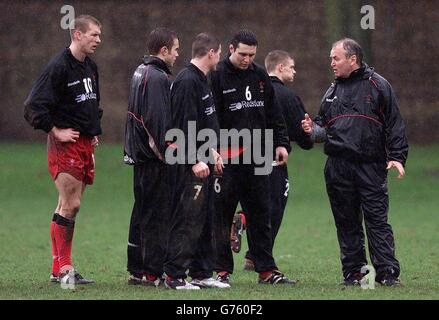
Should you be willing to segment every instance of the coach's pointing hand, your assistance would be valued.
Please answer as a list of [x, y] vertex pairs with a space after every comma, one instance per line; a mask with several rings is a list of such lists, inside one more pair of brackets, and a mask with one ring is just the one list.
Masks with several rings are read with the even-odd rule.
[[307, 113], [305, 113], [305, 117], [304, 120], [301, 121], [302, 128], [304, 131], [306, 133], [310, 135], [312, 134], [312, 128], [313, 122]]

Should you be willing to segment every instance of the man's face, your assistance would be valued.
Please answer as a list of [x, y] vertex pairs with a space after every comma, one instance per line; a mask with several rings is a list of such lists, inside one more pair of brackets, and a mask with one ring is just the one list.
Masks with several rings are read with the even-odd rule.
[[354, 71], [357, 67], [356, 60], [356, 56], [347, 57], [347, 51], [343, 48], [343, 44], [339, 44], [332, 49], [330, 54], [331, 62], [331, 67], [333, 70], [335, 77], [348, 78], [352, 71]]
[[281, 79], [280, 80], [284, 82], [293, 82], [296, 73], [295, 68], [295, 63], [293, 59], [289, 58], [285, 61], [287, 62], [282, 63], [280, 70], [281, 75]]
[[233, 45], [229, 47], [231, 55], [230, 60], [235, 67], [242, 70], [246, 70], [250, 66], [254, 59], [256, 54], [257, 48], [256, 46], [250, 46], [245, 44], [239, 43], [235, 49]]
[[170, 67], [172, 67], [174, 64], [176, 60], [176, 59], [179, 55], [178, 50], [179, 52], [179, 40], [176, 38], [175, 37], [171, 50], [167, 49], [165, 50], [164, 55], [163, 53], [165, 63]]
[[88, 55], [93, 54], [101, 42], [100, 36], [101, 36], [101, 28], [93, 23], [89, 23], [89, 26], [86, 32], [84, 33], [78, 30], [78, 37], [81, 50], [85, 55]]

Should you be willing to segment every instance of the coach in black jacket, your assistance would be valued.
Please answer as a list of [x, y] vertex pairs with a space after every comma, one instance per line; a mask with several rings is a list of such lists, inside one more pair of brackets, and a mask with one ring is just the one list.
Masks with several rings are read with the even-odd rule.
[[392, 229], [388, 222], [388, 206], [387, 171], [393, 167], [397, 169], [401, 179], [405, 174], [404, 168], [408, 153], [408, 145], [405, 133], [405, 127], [391, 86], [384, 78], [362, 62], [363, 53], [358, 43], [351, 39], [343, 39], [334, 43], [331, 52], [331, 63], [336, 79], [323, 97], [319, 114], [313, 122], [306, 114], [301, 126], [317, 142], [325, 141], [324, 150], [328, 157], [325, 169], [326, 185], [337, 229], [345, 285], [357, 285], [362, 277], [361, 268], [367, 264], [362, 223], [364, 217], [371, 261], [377, 272], [377, 281], [384, 285], [392, 285], [399, 284], [400, 265], [395, 256], [394, 239]]
[[[235, 34], [229, 47], [230, 55], [218, 65], [217, 71], [213, 72], [210, 77], [221, 129], [227, 129], [248, 130], [253, 133], [258, 129], [272, 129], [276, 160], [279, 165], [285, 165], [288, 158], [289, 143], [285, 123], [280, 110], [274, 98], [274, 91], [268, 75], [264, 69], [253, 62], [257, 48], [257, 39], [253, 33], [245, 29]], [[273, 284], [279, 283], [292, 284], [296, 282], [287, 278], [278, 270], [272, 255], [272, 241], [270, 221], [270, 195], [268, 175], [256, 175], [254, 158], [249, 164], [226, 164], [222, 178], [217, 178], [214, 183], [219, 186], [215, 188], [216, 194], [215, 204], [217, 221], [214, 228], [217, 256], [215, 269], [218, 274], [217, 279], [224, 282], [229, 282], [230, 275], [233, 271], [233, 258], [229, 238], [234, 213], [239, 201], [247, 210], [247, 218], [248, 224], [252, 229], [254, 240], [250, 242], [250, 250], [253, 254], [255, 265], [255, 271], [259, 273], [259, 282]], [[265, 150], [264, 142], [260, 149]], [[228, 154], [234, 154], [232, 149]], [[244, 155], [240, 160], [245, 159]]]
[[176, 35], [173, 31], [163, 28], [157, 28], [150, 33], [148, 40], [148, 49], [151, 56], [144, 56], [142, 64], [138, 66], [132, 77], [131, 84], [125, 134], [124, 159], [125, 163], [134, 166], [134, 195], [135, 201], [131, 218], [127, 252], [128, 256], [127, 270], [131, 274], [127, 283], [154, 286], [160, 285], [166, 251], [166, 244], [169, 231], [169, 220], [171, 213], [172, 201], [169, 166], [165, 162], [164, 156], [166, 147], [165, 140], [166, 133], [171, 127], [170, 88], [171, 84], [169, 67], [173, 66], [178, 55], [179, 41]]
[[[265, 66], [273, 85], [276, 99], [281, 107], [282, 113], [286, 123], [288, 133], [289, 141], [294, 142], [304, 150], [308, 150], [313, 147], [313, 143], [308, 135], [301, 129], [301, 121], [304, 117], [306, 111], [300, 97], [291, 89], [284, 84], [287, 82], [293, 82], [296, 73], [294, 61], [287, 52], [280, 50], [273, 50], [265, 57]], [[281, 224], [288, 198], [291, 185], [289, 179], [287, 166], [274, 166], [269, 178], [270, 182], [271, 200], [272, 211], [271, 222], [273, 245]], [[244, 268], [246, 270], [253, 270], [254, 266], [253, 259], [250, 251], [247, 250]], [[247, 231], [247, 238], [249, 242], [252, 237], [252, 232], [250, 227]], [[247, 208], [243, 207], [245, 214]]]

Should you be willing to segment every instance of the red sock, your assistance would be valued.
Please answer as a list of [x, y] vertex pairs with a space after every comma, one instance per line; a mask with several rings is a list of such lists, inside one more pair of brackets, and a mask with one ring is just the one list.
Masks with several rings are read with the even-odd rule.
[[59, 270], [63, 270], [64, 266], [72, 266], [72, 262], [71, 255], [73, 241], [74, 225], [74, 221], [58, 215], [57, 221], [54, 227], [56, 244], [57, 250], [58, 252]]
[[261, 272], [259, 274], [261, 279], [265, 279], [269, 276], [271, 275], [274, 270], [269, 270], [271, 271], [267, 271]]
[[55, 214], [50, 226], [50, 231], [52, 247], [52, 273], [55, 277], [59, 275], [59, 269], [58, 254], [58, 250], [56, 244], [55, 231], [56, 219], [56, 215], [58, 214]]
[[154, 281], [157, 280], [158, 277], [154, 275], [147, 273], [145, 273], [145, 275], [146, 279], [150, 281]]

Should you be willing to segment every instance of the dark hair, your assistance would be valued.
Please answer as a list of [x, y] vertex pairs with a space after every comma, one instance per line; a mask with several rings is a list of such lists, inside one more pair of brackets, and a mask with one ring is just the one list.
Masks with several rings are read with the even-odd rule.
[[166, 28], [159, 27], [153, 30], [149, 35], [147, 43], [147, 47], [148, 51], [151, 55], [155, 55], [159, 54], [161, 48], [165, 47], [171, 50], [174, 43], [174, 40], [178, 38], [175, 32]]
[[80, 32], [85, 33], [87, 32], [89, 28], [89, 23], [94, 24], [100, 28], [102, 27], [102, 25], [99, 20], [94, 17], [90, 15], [80, 15], [73, 20], [71, 25], [70, 26], [70, 34], [72, 38], [75, 31], [82, 31]]
[[267, 70], [268, 74], [269, 73], [275, 70], [276, 66], [281, 63], [285, 63], [288, 59], [292, 59], [288, 52], [281, 50], [275, 50], [270, 52], [269, 52], [265, 59], [265, 66]]
[[240, 43], [251, 46], [257, 46], [258, 42], [256, 37], [254, 33], [248, 30], [239, 30], [233, 37], [231, 41], [231, 43], [235, 49], [238, 47], [239, 43]]
[[196, 36], [196, 37], [193, 43], [192, 44], [192, 58], [201, 57], [206, 56], [208, 52], [211, 48], [212, 49], [216, 52], [219, 50], [220, 44], [219, 40], [217, 38], [210, 34], [206, 33], [201, 33]]
[[332, 45], [332, 49], [333, 48], [338, 45], [341, 44], [343, 45], [343, 48], [346, 52], [346, 57], [348, 58], [354, 55], [356, 56], [358, 65], [360, 66], [362, 65], [363, 57], [363, 51], [361, 47], [355, 40], [349, 38], [346, 38], [339, 40]]

